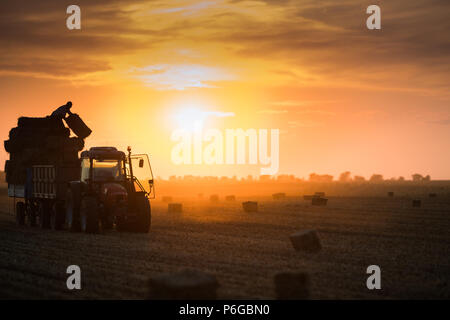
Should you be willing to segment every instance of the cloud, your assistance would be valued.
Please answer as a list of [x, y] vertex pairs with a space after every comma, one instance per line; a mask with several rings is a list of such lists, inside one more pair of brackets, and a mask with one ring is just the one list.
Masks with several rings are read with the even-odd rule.
[[264, 110], [258, 111], [258, 113], [265, 114], [275, 115], [278, 114], [285, 114], [289, 112], [286, 110], [267, 109]]
[[[0, 12], [0, 61], [9, 61], [0, 68], [11, 73], [15, 65], [20, 72], [24, 72], [24, 61], [37, 61], [27, 66], [30, 73], [41, 73], [42, 69], [48, 68], [47, 74], [58, 76], [58, 70], [48, 64], [59, 66], [64, 61], [74, 61], [92, 67], [92, 71], [129, 63], [125, 68], [141, 64], [148, 55], [154, 65], [163, 63], [191, 65], [205, 64], [216, 65], [218, 61], [243, 68], [253, 78], [273, 84], [274, 74], [278, 84], [300, 86], [336, 86], [380, 88], [388, 90], [411, 90], [431, 93], [435, 91], [448, 94], [450, 87], [450, 23], [448, 16], [450, 5], [449, 0], [402, 0], [379, 3], [382, 11], [382, 30], [370, 31], [365, 27], [366, 8], [373, 1], [343, 0], [338, 2], [326, 0], [281, 1], [277, 0], [245, 1], [234, 0], [208, 1], [184, 1], [167, 8], [167, 2], [157, 0], [135, 3], [123, 0], [76, 1], [82, 11], [82, 31], [69, 32], [65, 26], [67, 4], [57, 0], [28, 1], [24, 0], [3, 0]], [[207, 76], [187, 81], [164, 80], [153, 74], [148, 79], [149, 86], [155, 87], [157, 82], [168, 88], [211, 87], [218, 77], [212, 77]], [[181, 48], [191, 48], [196, 55], [184, 54], [177, 59], [170, 55], [170, 61], [164, 58]]]
[[269, 104], [276, 106], [293, 107], [301, 107], [309, 105], [326, 104], [330, 104], [338, 102], [340, 101], [335, 100], [299, 100], [285, 100], [281, 101], [274, 101]]
[[41, 75], [45, 77], [74, 77], [91, 73], [107, 71], [111, 70], [111, 66], [107, 62], [85, 59], [81, 60], [71, 59], [64, 59], [36, 58], [32, 61], [25, 59], [15, 59], [11, 57], [10, 59], [0, 61], [0, 72], [7, 73], [27, 74], [34, 73], [36, 76]]
[[288, 127], [293, 129], [294, 128], [300, 128], [298, 127], [306, 128], [310, 128], [323, 126], [323, 124], [317, 121], [307, 120], [303, 120], [301, 121], [288, 121]]
[[202, 10], [212, 6], [216, 4], [218, 2], [212, 1], [206, 1], [202, 2], [196, 3], [193, 4], [181, 7], [165, 8], [156, 9], [151, 11], [151, 13], [156, 14], [175, 13], [179, 13], [179, 12], [186, 16], [188, 15], [192, 15]]
[[147, 86], [152, 87], [158, 90], [184, 90], [188, 88], [209, 88], [216, 87], [215, 84], [221, 81], [229, 81], [234, 79], [234, 77], [224, 70], [219, 68], [199, 65], [178, 65], [160, 64], [158, 65], [153, 65], [140, 68], [133, 68], [131, 71], [135, 76], [144, 82]]
[[333, 116], [337, 114], [335, 112], [318, 109], [304, 109], [306, 110], [302, 110], [295, 112], [298, 114], [307, 115], [312, 115], [329, 116]]
[[435, 124], [447, 126], [450, 126], [450, 118], [446, 118], [448, 119], [434, 120], [436, 121], [430, 121], [430, 123]]
[[[405, 0], [381, 3], [382, 17], [382, 29], [378, 31], [370, 31], [365, 27], [366, 7], [372, 2], [351, 1], [347, 0], [336, 2], [321, 0], [312, 1], [291, 1], [280, 4], [273, 1], [264, 1], [275, 11], [281, 13], [268, 24], [263, 24], [249, 16], [243, 16], [240, 23], [241, 29], [222, 34], [222, 41], [241, 44], [236, 52], [242, 56], [257, 59], [263, 52], [267, 60], [286, 62], [286, 70], [293, 74], [298, 70], [317, 76], [308, 83], [321, 85], [338, 84], [388, 88], [392, 89], [417, 88], [421, 90], [439, 90], [443, 92], [449, 89], [450, 35], [447, 31], [450, 27], [450, 20], [447, 13], [450, 9], [450, 2], [441, 0], [428, 1], [422, 0], [412, 2]], [[432, 77], [424, 77], [423, 74], [432, 74]]]
[[133, 54], [141, 50], [149, 50], [166, 39], [175, 37], [176, 29], [166, 29], [154, 30], [151, 25], [136, 23], [133, 15], [139, 8], [130, 9], [127, 2], [120, 0], [78, 1], [77, 3], [81, 8], [81, 30], [70, 31], [66, 27], [65, 21], [67, 17], [66, 10], [67, 5], [60, 1], [52, 0], [44, 0], [38, 2], [19, 0], [15, 1], [7, 0], [2, 2], [2, 8], [0, 12], [0, 73], [29, 75], [46, 77], [79, 76], [83, 73], [87, 74], [114, 68], [111, 61], [121, 56]]
[[206, 111], [208, 112], [204, 112], [207, 116], [220, 117], [234, 117], [235, 115], [235, 113], [233, 112], [228, 112], [210, 111]]

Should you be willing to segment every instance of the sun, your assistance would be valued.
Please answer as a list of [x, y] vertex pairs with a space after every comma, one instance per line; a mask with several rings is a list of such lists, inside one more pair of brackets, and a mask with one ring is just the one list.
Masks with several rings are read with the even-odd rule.
[[193, 132], [198, 132], [202, 131], [206, 119], [209, 113], [205, 111], [198, 108], [192, 107], [183, 107], [175, 112], [174, 117], [178, 128], [186, 131]]

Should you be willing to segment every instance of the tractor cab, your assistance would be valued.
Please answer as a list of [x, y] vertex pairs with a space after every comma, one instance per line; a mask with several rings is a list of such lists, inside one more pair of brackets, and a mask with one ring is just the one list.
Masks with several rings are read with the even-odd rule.
[[94, 147], [81, 153], [81, 181], [85, 183], [94, 182], [92, 183], [111, 182], [125, 182], [126, 176], [124, 168], [125, 168], [125, 154], [113, 147]]
[[114, 147], [93, 147], [86, 151], [81, 152], [81, 181], [89, 186], [113, 182], [125, 185], [128, 184], [134, 192], [142, 192], [154, 199], [154, 187], [153, 176], [148, 155], [147, 154], [131, 155], [131, 148], [128, 148], [128, 155], [121, 151], [119, 151]]

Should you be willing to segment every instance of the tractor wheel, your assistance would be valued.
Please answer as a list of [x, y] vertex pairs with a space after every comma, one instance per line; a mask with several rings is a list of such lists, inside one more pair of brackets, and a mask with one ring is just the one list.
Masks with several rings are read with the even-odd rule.
[[151, 209], [149, 201], [146, 196], [142, 194], [143, 195], [137, 195], [136, 200], [136, 216], [129, 220], [129, 229], [131, 232], [142, 233], [147, 233], [150, 231], [151, 223]]
[[116, 220], [116, 230], [119, 232], [125, 232], [129, 231], [128, 225], [127, 222], [124, 217], [117, 217]]
[[16, 207], [16, 220], [18, 224], [19, 225], [21, 226], [25, 224], [25, 206], [24, 202], [17, 202]]
[[44, 229], [49, 229], [51, 226], [51, 206], [49, 201], [42, 201], [39, 206], [39, 215], [40, 227]]
[[65, 205], [66, 207], [66, 224], [69, 231], [74, 232], [80, 232], [81, 230], [80, 217], [80, 204], [78, 200], [77, 202], [77, 197], [71, 189], [68, 189], [66, 196], [66, 201]]
[[107, 209], [105, 209], [105, 211], [103, 215], [100, 220], [101, 221], [102, 231], [107, 231], [113, 229], [113, 220], [112, 218], [109, 214]]
[[62, 202], [56, 202], [54, 208], [54, 210], [52, 210], [51, 221], [51, 226], [53, 230], [60, 230], [63, 228], [65, 220], [65, 214], [64, 207]]
[[98, 202], [96, 198], [91, 196], [85, 196], [81, 201], [80, 213], [81, 221], [81, 231], [88, 233], [99, 233], [99, 209]]

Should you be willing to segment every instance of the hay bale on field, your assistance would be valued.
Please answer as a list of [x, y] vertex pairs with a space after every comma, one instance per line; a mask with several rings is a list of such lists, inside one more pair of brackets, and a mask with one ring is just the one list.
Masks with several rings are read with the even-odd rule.
[[275, 275], [274, 279], [276, 298], [280, 300], [299, 300], [308, 299], [310, 291], [310, 278], [308, 274], [303, 272], [280, 272]]
[[246, 212], [257, 212], [258, 210], [258, 203], [253, 201], [242, 202], [243, 210]]
[[324, 197], [325, 196], [325, 192], [315, 192], [315, 194], [313, 195], [320, 197]]
[[168, 203], [173, 201], [173, 198], [170, 196], [163, 196], [162, 199], [162, 201]]
[[300, 251], [311, 252], [316, 252], [320, 251], [322, 247], [319, 236], [315, 230], [303, 230], [305, 231], [300, 231], [290, 235], [290, 239], [293, 246], [295, 250]]
[[236, 200], [236, 199], [235, 195], [229, 195], [225, 197], [225, 200], [229, 202], [232, 202]]
[[175, 273], [168, 273], [153, 277], [149, 279], [149, 299], [164, 300], [209, 300], [217, 298], [217, 291], [219, 284], [215, 276], [203, 272], [192, 270], [185, 270]]
[[286, 194], [284, 193], [274, 193], [276, 194], [272, 194], [273, 201], [274, 200], [282, 200], [286, 198]]
[[391, 191], [387, 193], [388, 197], [393, 198], [394, 196], [394, 192]]
[[168, 213], [182, 213], [182, 204], [180, 203], [169, 203], [168, 206]]
[[421, 200], [419, 199], [415, 199], [413, 200], [412, 201], [412, 206], [415, 207], [421, 207]]
[[312, 205], [317, 206], [326, 206], [327, 204], [328, 199], [327, 198], [323, 198], [318, 196], [314, 196], [312, 199]]
[[217, 195], [211, 195], [210, 197], [210, 201], [213, 203], [218, 203], [219, 201], [219, 196]]

